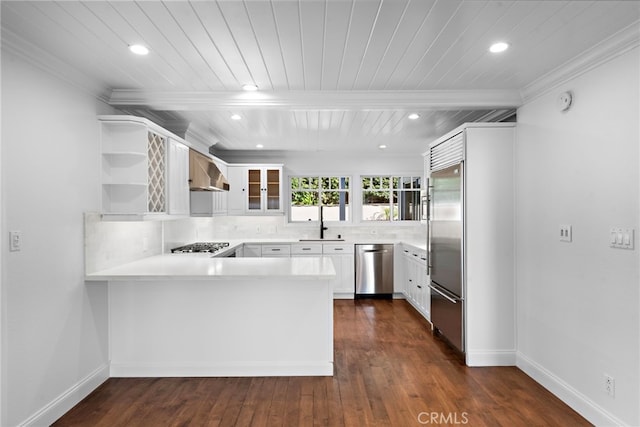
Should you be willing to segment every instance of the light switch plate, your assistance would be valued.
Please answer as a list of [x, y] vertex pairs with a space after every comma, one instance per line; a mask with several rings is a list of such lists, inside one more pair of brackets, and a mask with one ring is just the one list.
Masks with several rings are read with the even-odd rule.
[[629, 249], [634, 250], [634, 238], [635, 230], [630, 228], [616, 227], [611, 227], [609, 233], [609, 244], [611, 248]]

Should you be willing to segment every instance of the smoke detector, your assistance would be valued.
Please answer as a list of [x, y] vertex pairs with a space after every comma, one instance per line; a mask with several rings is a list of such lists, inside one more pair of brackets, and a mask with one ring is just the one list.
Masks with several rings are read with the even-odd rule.
[[557, 99], [557, 106], [560, 112], [561, 111], [566, 111], [570, 109], [572, 102], [572, 93], [568, 91], [567, 91], [560, 94]]

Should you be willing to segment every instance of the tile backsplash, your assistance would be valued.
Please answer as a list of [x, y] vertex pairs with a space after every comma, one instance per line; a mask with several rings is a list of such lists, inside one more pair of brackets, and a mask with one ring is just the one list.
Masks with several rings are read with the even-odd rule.
[[95, 272], [150, 256], [162, 254], [162, 221], [102, 221], [100, 213], [85, 213], [85, 273]]
[[[101, 221], [99, 213], [85, 213], [85, 266], [87, 274], [150, 256], [168, 252], [172, 248], [199, 241], [233, 241], [244, 240], [251, 241], [292, 239], [319, 239], [318, 225], [288, 224], [284, 216], [222, 216], [202, 218], [187, 218], [159, 221]], [[325, 233], [325, 239], [341, 238], [349, 241], [392, 241], [421, 242], [426, 234], [425, 225], [396, 225], [386, 224], [329, 226]]]
[[[255, 241], [275, 239], [279, 240], [288, 239], [296, 240], [301, 239], [319, 239], [319, 227], [316, 222], [312, 225], [298, 224], [287, 224], [285, 216], [222, 216], [209, 218], [191, 218], [172, 221], [164, 221], [165, 251], [180, 245], [197, 241], [225, 241], [250, 240]], [[365, 241], [380, 240], [403, 241], [422, 241], [426, 236], [426, 226], [422, 224], [410, 225], [404, 224], [400, 225], [382, 224], [364, 225], [360, 224], [333, 226], [329, 223], [328, 228], [325, 232], [325, 239], [341, 238], [350, 241]]]

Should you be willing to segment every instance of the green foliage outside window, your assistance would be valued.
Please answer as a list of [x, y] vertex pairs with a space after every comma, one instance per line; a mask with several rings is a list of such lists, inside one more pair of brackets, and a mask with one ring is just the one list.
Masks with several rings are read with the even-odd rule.
[[362, 221], [396, 221], [419, 220], [420, 177], [380, 176], [361, 176], [362, 194]]
[[[340, 202], [340, 194], [348, 194], [349, 184], [349, 178], [345, 177], [290, 177], [291, 189], [291, 200], [292, 206], [314, 206], [318, 205], [318, 200], [322, 200], [322, 205], [338, 205]], [[337, 190], [335, 191], [326, 191], [328, 190]]]

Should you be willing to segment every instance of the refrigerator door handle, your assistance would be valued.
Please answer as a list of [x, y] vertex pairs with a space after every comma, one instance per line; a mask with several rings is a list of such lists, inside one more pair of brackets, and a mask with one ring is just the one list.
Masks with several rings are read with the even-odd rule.
[[432, 268], [431, 261], [431, 252], [430, 248], [431, 232], [431, 193], [433, 188], [430, 184], [430, 178], [426, 178], [426, 184], [427, 188], [426, 195], [427, 199], [426, 210], [427, 211], [426, 215], [427, 219], [426, 230], [426, 245], [427, 256], [426, 258], [427, 266], [426, 273], [430, 277]]
[[436, 287], [432, 284], [430, 284], [429, 287], [434, 291], [449, 301], [455, 304], [456, 303], [458, 302], [458, 299], [453, 298], [448, 295], [447, 295], [442, 291]]

